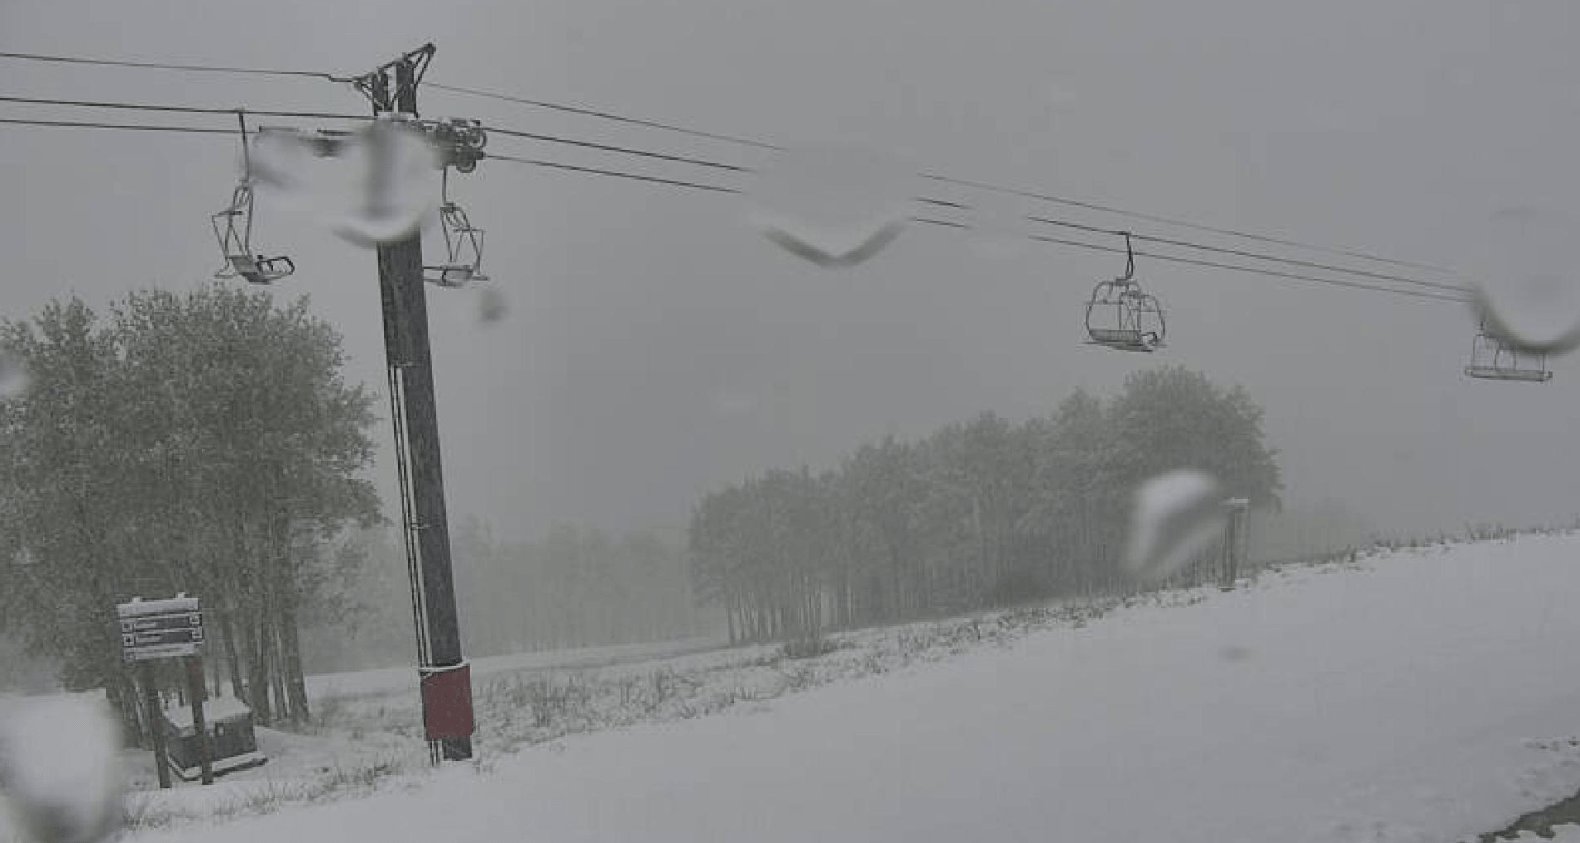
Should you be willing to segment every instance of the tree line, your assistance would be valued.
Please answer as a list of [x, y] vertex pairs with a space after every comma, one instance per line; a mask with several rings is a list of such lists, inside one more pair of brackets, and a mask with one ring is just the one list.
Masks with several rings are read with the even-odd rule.
[[683, 552], [650, 530], [631, 530], [615, 535], [598, 528], [554, 525], [538, 541], [510, 541], [499, 538], [483, 522], [469, 518], [455, 539], [457, 587], [467, 611], [464, 630], [474, 651], [497, 653], [596, 646], [673, 639], [694, 635], [698, 631]]
[[155, 721], [141, 706], [121, 654], [113, 607], [133, 597], [156, 598], [184, 592], [201, 598], [209, 640], [209, 682], [248, 702], [261, 723], [308, 716], [300, 629], [304, 621], [335, 616], [356, 560], [338, 551], [335, 539], [351, 526], [371, 526], [382, 519], [376, 491], [362, 473], [373, 461], [374, 394], [341, 378], [345, 360], [340, 334], [311, 314], [305, 298], [280, 306], [267, 294], [211, 285], [190, 293], [152, 291], [129, 294], [101, 316], [77, 297], [51, 302], [35, 318], [0, 322], [0, 353], [28, 373], [28, 389], [0, 401], [0, 628], [61, 664], [61, 682], [71, 689], [105, 687], [135, 735]]
[[[613, 533], [597, 528], [556, 525], [535, 541], [502, 538], [482, 519], [463, 518], [452, 531], [452, 559], [464, 652], [473, 657], [510, 653], [678, 639], [702, 633], [704, 625], [694, 609], [684, 551], [652, 529]], [[356, 596], [354, 608], [336, 619], [337, 624], [311, 627], [304, 632], [312, 643], [309, 668], [316, 671], [348, 670], [409, 662], [414, 648], [410, 595], [402, 552], [394, 537], [381, 528], [349, 535], [343, 551], [365, 560], [347, 590]]]
[[732, 642], [818, 636], [822, 630], [893, 622], [1074, 594], [1114, 591], [1127, 585], [1118, 570], [1134, 490], [1145, 480], [1178, 468], [1196, 468], [1216, 477], [1225, 497], [1246, 497], [1254, 508], [1277, 508], [1282, 487], [1275, 453], [1264, 441], [1261, 410], [1241, 387], [1225, 389], [1187, 368], [1166, 367], [1136, 372], [1107, 402], [1081, 389], [1068, 396], [1051, 414], [1016, 424], [991, 413], [946, 426], [915, 442], [889, 437], [862, 445], [830, 471], [773, 469], [705, 495], [694, 508], [688, 529], [689, 571], [697, 600], [724, 609]]

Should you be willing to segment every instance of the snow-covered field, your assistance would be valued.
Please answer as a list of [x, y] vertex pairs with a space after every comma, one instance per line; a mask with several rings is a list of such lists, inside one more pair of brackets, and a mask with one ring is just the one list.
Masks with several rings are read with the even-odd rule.
[[[283, 761], [215, 786], [131, 797], [148, 821], [130, 835], [136, 843], [369, 840], [955, 841], [983, 837], [998, 841], [1451, 841], [1495, 830], [1580, 788], [1580, 675], [1571, 664], [1580, 629], [1580, 536], [1560, 535], [1393, 553], [1341, 564], [1268, 573], [1238, 590], [1175, 593], [1097, 612], [1035, 611], [858, 633], [829, 655], [794, 661], [763, 647], [572, 671], [494, 672], [478, 680], [480, 762], [427, 771], [412, 757], [419, 740], [378, 729], [416, 714], [409, 693], [363, 693], [343, 701], [317, 735], [265, 734]], [[369, 770], [366, 746], [382, 743], [388, 768]]]
[[[471, 659], [474, 681], [494, 675], [531, 670], [592, 667], [653, 659], [718, 649], [727, 645], [727, 641], [716, 636], [672, 641], [535, 652]], [[401, 692], [416, 693], [419, 679], [413, 667], [388, 668], [308, 676], [308, 692], [313, 699]]]

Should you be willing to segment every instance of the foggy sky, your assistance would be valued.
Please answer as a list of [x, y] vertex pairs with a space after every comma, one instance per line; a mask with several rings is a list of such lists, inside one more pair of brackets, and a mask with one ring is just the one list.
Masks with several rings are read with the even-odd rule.
[[[1580, 514], [1571, 432], [1580, 420], [1580, 370], [1560, 359], [1547, 386], [1467, 381], [1461, 374], [1474, 326], [1466, 307], [1139, 260], [1138, 276], [1170, 311], [1170, 347], [1159, 355], [1125, 355], [1083, 345], [1082, 304], [1093, 283], [1121, 271], [1114, 256], [914, 226], [875, 260], [854, 270], [827, 272], [777, 250], [750, 229], [737, 199], [487, 162], [453, 191], [489, 236], [486, 267], [511, 304], [505, 321], [480, 326], [475, 294], [429, 288], [440, 420], [451, 516], [479, 515], [507, 535], [530, 536], [561, 520], [617, 527], [682, 525], [699, 493], [772, 466], [832, 467], [840, 455], [885, 432], [914, 437], [988, 409], [1017, 420], [1049, 411], [1077, 385], [1110, 394], [1132, 370], [1176, 362], [1246, 388], [1264, 408], [1292, 503], [1339, 499], [1395, 530], [1453, 528], [1484, 519], [1517, 524]], [[10, 2], [0, 5], [0, 50], [358, 72], [431, 39], [439, 48], [429, 79], [600, 108], [783, 143], [837, 141], [884, 149], [936, 172], [1057, 192], [1141, 210], [1485, 271], [1491, 215], [1510, 206], [1561, 206], [1574, 194], [1580, 105], [1575, 9], [1568, 0], [1354, 0], [1293, 4], [1248, 0], [948, 3], [917, 0], [459, 3]], [[0, 315], [27, 317], [52, 296], [75, 291], [100, 304], [146, 285], [189, 290], [220, 263], [207, 218], [228, 200], [238, 152], [235, 138], [0, 127], [0, 251], [6, 265]], [[0, 91], [19, 95], [366, 112], [359, 94], [334, 83], [0, 63]], [[381, 388], [383, 358], [373, 257], [260, 200], [256, 245], [293, 256], [299, 272], [279, 291], [311, 293], [316, 311], [346, 333], [355, 379]], [[424, 89], [423, 116], [471, 116], [505, 126], [759, 166], [762, 152]], [[576, 153], [496, 136], [488, 149], [688, 179], [708, 172]], [[1193, 233], [954, 190], [1004, 220], [1029, 209], [1171, 237]], [[393, 502], [388, 427], [379, 425], [381, 484]], [[0, 116], [45, 116], [46, 110], [0, 105]], [[232, 119], [152, 118], [229, 127]]]

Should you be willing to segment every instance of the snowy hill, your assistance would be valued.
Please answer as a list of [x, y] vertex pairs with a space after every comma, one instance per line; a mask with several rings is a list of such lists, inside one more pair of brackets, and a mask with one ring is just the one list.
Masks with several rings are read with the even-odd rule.
[[[1492, 830], [1580, 788], [1580, 751], [1567, 737], [1580, 733], [1580, 673], [1572, 669], [1573, 642], [1580, 641], [1580, 536], [1558, 535], [1394, 553], [1346, 564], [1274, 573], [1233, 592], [1202, 591], [1156, 605], [1131, 606], [1084, 623], [1061, 623], [941, 658], [760, 703], [729, 705], [720, 714], [565, 737], [468, 766], [388, 778], [373, 795], [228, 822], [138, 831], [138, 843], [369, 840], [955, 841], [983, 837], [998, 841], [1452, 841]], [[806, 663], [852, 664], [849, 650]], [[878, 646], [877, 632], [858, 636], [857, 648]]]

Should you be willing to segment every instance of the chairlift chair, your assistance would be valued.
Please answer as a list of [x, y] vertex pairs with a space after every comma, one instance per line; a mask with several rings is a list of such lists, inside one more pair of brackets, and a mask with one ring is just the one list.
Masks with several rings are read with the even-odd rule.
[[267, 256], [254, 252], [250, 244], [253, 210], [253, 192], [250, 184], [245, 180], [233, 190], [232, 203], [225, 209], [213, 215], [211, 221], [226, 263], [214, 276], [220, 279], [240, 277], [249, 282], [264, 285], [271, 284], [294, 273], [294, 263], [287, 255]]
[[1127, 261], [1125, 273], [1119, 277], [1096, 284], [1087, 305], [1086, 322], [1090, 343], [1122, 351], [1151, 352], [1162, 346], [1166, 331], [1164, 312], [1156, 298], [1144, 292], [1134, 278], [1134, 257], [1129, 233], [1125, 233]]
[[233, 191], [230, 205], [211, 216], [211, 223], [225, 261], [224, 266], [214, 274], [221, 280], [239, 277], [253, 284], [269, 285], [294, 273], [294, 263], [287, 255], [269, 256], [255, 252], [251, 244], [251, 236], [254, 213], [254, 196], [244, 114], [238, 113], [238, 119], [241, 123], [241, 138], [243, 154], [243, 176]]
[[1552, 373], [1547, 367], [1545, 353], [1521, 351], [1511, 346], [1500, 337], [1487, 331], [1483, 324], [1473, 341], [1471, 360], [1463, 371], [1468, 377], [1492, 380], [1534, 382], [1546, 382], [1552, 378]]
[[425, 280], [442, 287], [457, 288], [471, 283], [490, 280], [481, 270], [484, 241], [484, 231], [472, 225], [464, 209], [447, 196], [447, 170], [443, 184], [444, 200], [439, 209], [441, 232], [444, 238], [447, 258], [443, 264], [424, 267]]

